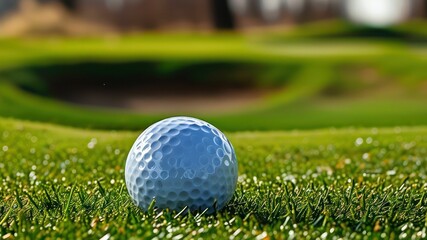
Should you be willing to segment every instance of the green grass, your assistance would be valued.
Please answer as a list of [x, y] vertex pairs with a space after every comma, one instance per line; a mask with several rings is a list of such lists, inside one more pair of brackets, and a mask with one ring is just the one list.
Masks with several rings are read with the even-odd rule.
[[[427, 124], [427, 113], [425, 93], [419, 90], [424, 82], [422, 76], [409, 81], [401, 78], [411, 78], [410, 74], [405, 71], [393, 75], [377, 70], [379, 77], [387, 80], [379, 80], [379, 83], [363, 83], [363, 79], [352, 70], [345, 70], [348, 66], [344, 65], [336, 66], [314, 64], [309, 66], [303, 65], [299, 66], [293, 73], [288, 74], [286, 68], [282, 69], [277, 65], [260, 73], [258, 78], [264, 81], [283, 84], [275, 93], [261, 100], [252, 106], [240, 109], [231, 113], [180, 113], [180, 115], [190, 115], [207, 119], [222, 129], [229, 131], [256, 130], [309, 129], [323, 127], [346, 127], [350, 126], [363, 127], [406, 125], [410, 126]], [[152, 122], [171, 115], [167, 113], [162, 114], [132, 113], [126, 111], [80, 107], [33, 94], [23, 91], [10, 81], [2, 81], [0, 85], [0, 115], [10, 117], [56, 123], [86, 128], [135, 130], [146, 127]], [[382, 89], [386, 89], [391, 87], [398, 89], [397, 93], [381, 93]], [[359, 67], [350, 65], [350, 69]], [[394, 72], [400, 71], [395, 67]]]
[[391, 36], [368, 38], [362, 35], [356, 35], [367, 31], [374, 32], [375, 30], [363, 29], [338, 21], [307, 24], [294, 30], [266, 31], [258, 33], [213, 33], [209, 34], [193, 33], [147, 33], [121, 36], [99, 37], [80, 37], [70, 38], [64, 37], [0, 39], [0, 57], [1, 69], [17, 67], [29, 64], [45, 64], [61, 62], [74, 62], [82, 60], [116, 61], [141, 60], [184, 60], [209, 61], [213, 60], [222, 61], [276, 62], [289, 61], [299, 61], [303, 62], [308, 59], [322, 62], [326, 61], [333, 62], [374, 62], [387, 54], [395, 54], [405, 58], [413, 56], [426, 56], [426, 52], [417, 52], [417, 50], [424, 47], [423, 41], [427, 36], [426, 32], [423, 27], [426, 23], [422, 21], [410, 23], [387, 30], [393, 35]]
[[235, 196], [225, 209], [210, 216], [203, 214], [180, 214], [176, 212], [150, 210], [146, 214], [131, 203], [124, 182], [124, 166], [127, 152], [140, 132], [93, 131], [6, 119], [0, 119], [0, 175], [2, 180], [0, 187], [0, 237], [7, 238], [15, 237], [33, 239], [47, 238], [56, 239], [98, 239], [107, 235], [115, 239], [124, 238], [153, 238], [218, 239], [231, 238], [286, 239], [291, 236], [300, 239], [329, 238], [381, 238], [388, 239], [425, 237], [427, 229], [427, 184], [427, 127], [405, 127], [361, 129], [357, 128], [280, 132], [239, 132], [227, 134], [235, 147], [239, 162], [239, 181]]
[[[378, 38], [369, 40], [342, 36], [362, 30], [334, 22], [306, 26], [290, 32], [258, 35], [217, 34], [213, 35], [179, 34], [170, 35], [150, 34], [105, 38], [0, 39], [0, 116], [63, 124], [78, 127], [74, 128], [0, 117], [0, 238], [55, 239], [98, 239], [104, 236], [114, 239], [148, 238], [201, 239], [240, 239], [244, 238], [267, 239], [339, 239], [368, 239], [427, 238], [427, 113], [425, 93], [427, 45], [422, 42]], [[38, 83], [40, 77], [30, 72], [28, 68], [90, 62], [101, 63], [129, 63], [141, 61], [158, 62], [160, 74], [172, 74], [194, 63], [213, 63], [261, 66], [247, 71], [244, 76], [254, 76], [260, 87], [276, 86], [277, 91], [250, 107], [226, 114], [190, 114], [207, 120], [226, 132], [236, 150], [239, 163], [239, 181], [235, 195], [227, 207], [213, 215], [201, 213], [188, 214], [151, 209], [145, 213], [132, 204], [124, 183], [124, 166], [127, 152], [142, 129], [169, 114], [139, 114], [115, 110], [86, 108], [65, 103], [24, 91], [18, 87], [24, 85], [42, 92], [44, 87]], [[417, 35], [416, 40], [425, 38], [424, 22], [396, 27], [397, 32]], [[259, 132], [247, 130], [320, 129], [324, 130], [275, 131]]]
[[[146, 127], [152, 122], [170, 115], [170, 113], [158, 114], [88, 108], [61, 102], [51, 98], [22, 91], [21, 86], [26, 84], [40, 90], [44, 87], [38, 85], [42, 77], [32, 72], [33, 68], [55, 66], [63, 64], [104, 63], [108, 64], [144, 62], [155, 63], [153, 71], [159, 75], [173, 75], [189, 66], [218, 63], [222, 66], [237, 66], [242, 68], [233, 77], [236, 81], [255, 80], [257, 86], [264, 87], [274, 86], [278, 90], [252, 106], [225, 113], [203, 113], [183, 112], [178, 114], [205, 118], [226, 131], [305, 129], [324, 127], [362, 127], [408, 125], [427, 125], [426, 85], [427, 73], [424, 69], [427, 63], [427, 46], [423, 40], [427, 35], [421, 27], [425, 22], [414, 22], [390, 30], [392, 34], [416, 36], [416, 39], [378, 37], [369, 39], [352, 35], [364, 30], [339, 22], [325, 22], [301, 27], [291, 31], [244, 34], [221, 33], [213, 34], [145, 34], [100, 38], [67, 38], [63, 37], [12, 39], [0, 39], [0, 116], [56, 123], [85, 128], [134, 130]], [[362, 74], [363, 69], [371, 69], [382, 79], [377, 83], [369, 83], [370, 79]], [[382, 95], [377, 93], [392, 87], [401, 90], [396, 94]], [[109, 74], [95, 69], [92, 74], [100, 71], [99, 78]], [[210, 68], [208, 73], [213, 73], [218, 69]], [[204, 75], [199, 73], [198, 77], [203, 80]], [[123, 77], [133, 77], [129, 73]]]
[[[424, 101], [415, 100], [405, 100], [396, 101], [384, 99], [373, 102], [372, 100], [360, 100], [340, 103], [328, 102], [321, 99], [315, 99], [296, 103], [283, 107], [279, 106], [271, 109], [259, 109], [255, 111], [245, 112], [233, 115], [195, 115], [198, 117], [202, 117], [214, 123], [222, 129], [230, 131], [286, 129], [309, 129], [334, 126], [339, 127], [353, 126], [361, 127], [406, 125], [410, 126], [426, 124], [427, 111]], [[0, 91], [1, 95], [0, 110], [2, 114], [24, 119], [31, 119], [39, 121], [47, 121], [88, 128], [121, 129], [140, 129], [146, 127], [151, 123], [168, 115], [133, 114], [119, 111], [114, 112], [91, 109], [83, 109], [56, 102], [47, 101], [21, 92], [16, 93], [15, 89], [11, 89], [6, 85], [1, 85]], [[250, 119], [250, 121], [243, 120]]]

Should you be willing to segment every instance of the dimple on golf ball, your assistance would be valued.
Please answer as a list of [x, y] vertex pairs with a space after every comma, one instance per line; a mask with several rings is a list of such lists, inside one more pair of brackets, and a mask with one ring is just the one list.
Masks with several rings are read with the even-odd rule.
[[191, 211], [203, 211], [207, 209], [211, 212], [223, 208], [232, 197], [236, 188], [238, 167], [235, 153], [232, 145], [222, 132], [207, 122], [198, 119], [187, 117], [173, 117], [158, 122], [146, 129], [137, 139], [131, 149], [126, 162], [125, 174], [126, 185], [129, 193], [135, 204], [144, 210], [148, 209], [153, 200], [155, 200], [155, 206], [160, 209], [167, 209], [179, 211], [186, 207]]

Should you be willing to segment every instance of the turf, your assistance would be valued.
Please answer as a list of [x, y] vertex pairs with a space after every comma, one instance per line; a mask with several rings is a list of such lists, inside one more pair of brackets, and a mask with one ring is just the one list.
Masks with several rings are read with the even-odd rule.
[[0, 187], [0, 234], [2, 238], [98, 239], [102, 237], [129, 239], [133, 238], [216, 239], [233, 238], [279, 239], [294, 238], [302, 239], [373, 238], [395, 239], [400, 238], [426, 238], [427, 224], [426, 173], [427, 165], [427, 127], [366, 128], [360, 129], [353, 128], [279, 132], [237, 132], [227, 134], [236, 149], [239, 162], [239, 179], [236, 193], [227, 207], [211, 216], [200, 213], [188, 214], [150, 209], [146, 214], [131, 203], [124, 182], [124, 166], [127, 153], [139, 132], [96, 131], [0, 118], [0, 175], [2, 180]]
[[[341, 22], [327, 22], [315, 24], [308, 24], [290, 31], [266, 32], [262, 34], [245, 34], [227, 33], [205, 34], [178, 33], [170, 34], [150, 33], [102, 38], [98, 37], [74, 38], [59, 37], [16, 39], [0, 39], [0, 116], [56, 123], [84, 128], [133, 130], [148, 126], [152, 122], [171, 115], [170, 113], [158, 114], [87, 108], [70, 104], [21, 90], [23, 83], [38, 88], [43, 88], [37, 85], [43, 77], [28, 71], [31, 67], [47, 67], [61, 64], [108, 63], [133, 64], [140, 61], [157, 62], [160, 70], [156, 74], [176, 74], [180, 69], [197, 64], [210, 64], [214, 63], [243, 66], [248, 70], [238, 73], [242, 82], [253, 76], [259, 86], [275, 86], [278, 91], [255, 104], [229, 113], [202, 114], [189, 112], [179, 113], [205, 118], [226, 131], [309, 129], [323, 127], [363, 127], [404, 125], [408, 126], [427, 125], [426, 90], [425, 81], [427, 75], [423, 68], [427, 63], [426, 33], [420, 26], [425, 22], [414, 22], [385, 31], [381, 35], [369, 36], [377, 29], [360, 29]], [[398, 94], [382, 96], [377, 93], [390, 88], [400, 89]], [[373, 70], [379, 79], [370, 79], [362, 74], [365, 68]], [[107, 64], [104, 69], [100, 68], [99, 79], [106, 75]], [[66, 85], [72, 83], [58, 78]], [[356, 100], [347, 96], [357, 96]]]
[[[279, 65], [261, 72], [259, 77], [260, 81], [278, 82], [279, 86], [277, 91], [250, 107], [239, 109], [231, 113], [192, 113], [183, 112], [178, 114], [190, 115], [204, 118], [214, 123], [220, 128], [229, 131], [260, 130], [307, 129], [323, 127], [345, 127], [352, 126], [361, 127], [407, 125], [427, 125], [427, 110], [425, 103], [425, 83], [423, 74], [417, 75], [422, 66], [406, 66], [407, 69], [417, 68], [411, 74], [398, 68], [392, 68], [396, 73], [383, 73], [378, 68], [374, 68], [379, 77], [372, 83], [367, 83], [360, 74], [351, 70], [341, 70], [348, 68], [367, 68], [362, 66], [304, 64], [290, 74], [281, 69]], [[34, 94], [24, 91], [18, 87], [15, 82], [3, 79], [0, 83], [0, 115], [9, 117], [50, 122], [86, 128], [136, 130], [147, 126], [152, 122], [171, 115], [171, 113], [158, 114], [142, 113], [134, 113], [123, 110], [97, 109], [78, 106]], [[21, 73], [19, 80], [24, 81], [29, 76]], [[383, 89], [392, 89], [391, 93], [382, 94]], [[285, 70], [290, 65], [283, 65]]]

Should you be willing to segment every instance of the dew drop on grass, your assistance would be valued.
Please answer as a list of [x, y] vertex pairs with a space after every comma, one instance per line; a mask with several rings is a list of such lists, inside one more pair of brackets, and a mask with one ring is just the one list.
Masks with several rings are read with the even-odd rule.
[[29, 175], [29, 178], [32, 182], [33, 180], [34, 182], [37, 177], [34, 171], [31, 171]]
[[328, 234], [327, 232], [324, 232], [321, 236], [322, 239], [326, 239]]
[[120, 153], [120, 149], [115, 149], [114, 153], [115, 155], [119, 155]]
[[247, 175], [245, 174], [238, 176], [238, 182], [242, 183], [243, 182], [247, 179]]
[[99, 239], [102, 240], [106, 240], [110, 239], [110, 236], [112, 236], [108, 233], [101, 238]]
[[3, 239], [10, 239], [12, 236], [12, 234], [10, 233], [6, 233], [3, 237]]
[[255, 238], [258, 240], [267, 239], [268, 236], [266, 232], [264, 232], [260, 234]]
[[362, 145], [364, 141], [362, 137], [361, 139], [360, 137], [356, 139], [355, 144], [357, 146], [358, 146]]
[[363, 160], [367, 160], [365, 161], [370, 160], [370, 154], [368, 153], [364, 153], [362, 156]]
[[399, 239], [406, 239], [407, 237], [407, 233], [402, 233], [399, 235]]
[[93, 149], [96, 145], [97, 143], [97, 139], [96, 138], [92, 138], [87, 145], [87, 146], [89, 149]]
[[425, 238], [426, 236], [426, 230], [424, 229], [421, 231], [417, 232], [416, 236], [420, 238]]

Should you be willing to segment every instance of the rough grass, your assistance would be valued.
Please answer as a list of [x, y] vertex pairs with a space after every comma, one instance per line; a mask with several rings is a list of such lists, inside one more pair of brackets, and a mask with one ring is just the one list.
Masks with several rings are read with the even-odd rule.
[[186, 214], [152, 209], [146, 214], [131, 203], [124, 182], [124, 166], [127, 153], [139, 132], [97, 131], [71, 128], [6, 119], [0, 119], [0, 199], [0, 237], [8, 239], [13, 237], [35, 239], [45, 238], [80, 239], [109, 237], [113, 239], [146, 238], [204, 239], [245, 238], [269, 239], [360, 238], [382, 238], [386, 239], [409, 238], [426, 238], [427, 220], [426, 178], [427, 170], [427, 127], [354, 129], [331, 129], [307, 131], [277, 132], [240, 132], [227, 134], [235, 147], [239, 162], [239, 182], [234, 198], [225, 209], [211, 216], [202, 213]]

